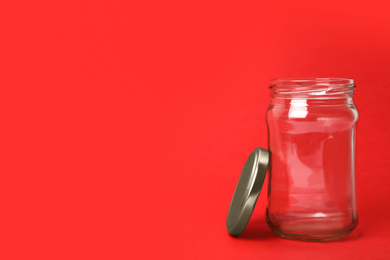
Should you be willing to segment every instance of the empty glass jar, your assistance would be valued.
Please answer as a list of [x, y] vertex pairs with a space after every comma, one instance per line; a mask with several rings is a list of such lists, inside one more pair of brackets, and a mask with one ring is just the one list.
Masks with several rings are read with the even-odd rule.
[[266, 220], [271, 229], [281, 236], [291, 239], [310, 240], [332, 240], [347, 236], [356, 226], [358, 222], [355, 195], [355, 154], [356, 124], [358, 120], [358, 114], [352, 98], [355, 87], [352, 79], [326, 78], [322, 79], [276, 79], [271, 81], [271, 101], [266, 116], [268, 131], [268, 151], [270, 152], [269, 173], [268, 204], [266, 214]]

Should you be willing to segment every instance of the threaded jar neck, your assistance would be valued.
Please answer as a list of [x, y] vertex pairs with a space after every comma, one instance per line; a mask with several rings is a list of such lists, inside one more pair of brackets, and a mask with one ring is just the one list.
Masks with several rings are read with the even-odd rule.
[[354, 95], [353, 92], [355, 88], [353, 79], [341, 78], [282, 78], [278, 79], [272, 79], [269, 87], [271, 91], [271, 97], [281, 99], [301, 98], [308, 99], [325, 99], [346, 98], [350, 98]]

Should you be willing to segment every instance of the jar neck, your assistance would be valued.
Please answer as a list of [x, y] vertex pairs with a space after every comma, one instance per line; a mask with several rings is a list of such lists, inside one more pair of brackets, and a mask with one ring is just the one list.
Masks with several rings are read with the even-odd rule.
[[348, 99], [352, 98], [354, 94], [353, 92], [355, 88], [353, 79], [335, 78], [308, 78], [306, 79], [275, 79], [271, 80], [270, 91], [271, 89], [271, 97], [277, 99], [319, 99], [323, 100], [338, 99]]
[[270, 104], [272, 106], [293, 107], [322, 107], [339, 106], [343, 106], [354, 107], [354, 102], [352, 98], [353, 97], [341, 98], [278, 98], [272, 97]]

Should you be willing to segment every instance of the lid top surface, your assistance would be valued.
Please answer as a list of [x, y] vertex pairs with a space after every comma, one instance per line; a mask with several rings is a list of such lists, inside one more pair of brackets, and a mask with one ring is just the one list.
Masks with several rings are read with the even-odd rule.
[[228, 233], [234, 236], [239, 236], [245, 228], [252, 214], [259, 195], [263, 185], [268, 165], [269, 155], [268, 151], [262, 148], [256, 148], [249, 156], [243, 168], [230, 205], [226, 224]]

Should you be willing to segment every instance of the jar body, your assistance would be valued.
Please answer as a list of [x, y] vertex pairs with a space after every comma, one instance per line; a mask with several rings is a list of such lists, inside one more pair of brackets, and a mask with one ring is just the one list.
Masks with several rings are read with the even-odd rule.
[[[355, 153], [356, 125], [358, 118], [358, 114], [350, 93], [346, 95], [333, 95], [329, 97], [326, 93], [312, 96], [306, 90], [302, 96], [302, 91], [295, 95], [293, 89], [289, 88], [289, 95], [277, 94], [273, 95], [267, 113], [266, 118], [268, 129], [268, 149], [270, 153], [269, 174], [268, 203], [266, 214], [266, 220], [271, 229], [283, 237], [291, 239], [310, 240], [332, 240], [347, 236], [358, 225], [355, 192]], [[314, 85], [315, 91], [322, 88]]]

